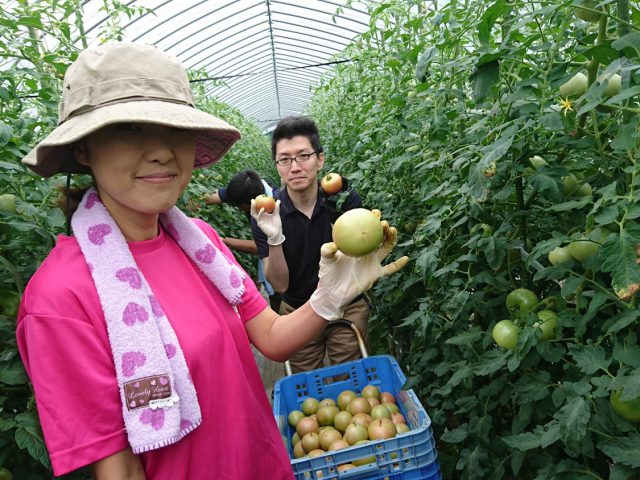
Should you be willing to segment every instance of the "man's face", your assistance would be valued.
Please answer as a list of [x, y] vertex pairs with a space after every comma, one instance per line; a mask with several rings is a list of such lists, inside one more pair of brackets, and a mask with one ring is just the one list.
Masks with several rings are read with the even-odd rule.
[[[290, 139], [282, 139], [277, 142], [276, 147], [276, 153], [275, 157], [276, 161], [280, 159], [296, 157], [297, 159], [284, 166], [277, 165], [277, 169], [283, 182], [289, 190], [293, 191], [302, 192], [317, 188], [317, 181], [318, 173], [324, 164], [324, 154], [315, 152], [314, 151], [310, 141], [306, 136], [296, 136]], [[299, 155], [313, 153], [308, 160], [301, 162], [296, 160], [300, 160]]]

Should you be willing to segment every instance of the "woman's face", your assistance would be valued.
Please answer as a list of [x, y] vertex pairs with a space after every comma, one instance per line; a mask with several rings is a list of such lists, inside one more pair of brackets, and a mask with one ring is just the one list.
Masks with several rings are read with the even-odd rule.
[[116, 221], [120, 220], [136, 222], [150, 216], [156, 216], [174, 206], [190, 180], [194, 166], [196, 140], [195, 132], [148, 124], [122, 123], [108, 126], [90, 135], [76, 145], [75, 156], [79, 163], [89, 166], [92, 172], [102, 201]]

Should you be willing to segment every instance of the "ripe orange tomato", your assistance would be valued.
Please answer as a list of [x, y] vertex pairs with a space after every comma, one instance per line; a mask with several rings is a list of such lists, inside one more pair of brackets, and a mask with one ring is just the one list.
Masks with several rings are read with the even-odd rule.
[[275, 208], [275, 199], [265, 194], [261, 194], [255, 198], [255, 203], [256, 211], [260, 212], [261, 208], [267, 213], [272, 213]]
[[321, 183], [321, 187], [327, 195], [334, 195], [342, 190], [342, 178], [340, 174], [334, 173], [328, 173], [322, 178]]

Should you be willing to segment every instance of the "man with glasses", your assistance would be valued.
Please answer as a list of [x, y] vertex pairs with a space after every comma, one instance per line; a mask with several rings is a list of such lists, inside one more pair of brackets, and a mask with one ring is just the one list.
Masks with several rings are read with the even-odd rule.
[[[257, 211], [252, 207], [252, 230], [259, 256], [263, 261], [267, 279], [282, 298], [280, 313], [284, 315], [298, 308], [308, 301], [318, 282], [320, 248], [324, 243], [332, 241], [332, 224], [345, 211], [362, 206], [358, 193], [348, 187], [347, 181], [343, 178], [343, 192], [328, 197], [319, 186], [318, 174], [324, 165], [325, 159], [317, 127], [309, 117], [293, 116], [281, 120], [272, 134], [272, 155], [284, 187], [279, 191], [276, 209], [272, 214]], [[331, 326], [289, 360], [294, 373], [321, 368], [326, 353], [332, 365], [358, 359], [362, 356], [352, 330], [342, 326]], [[369, 305], [361, 295], [351, 303], [344, 313], [344, 319], [356, 324], [366, 342], [368, 330]], [[338, 198], [346, 197], [337, 208]]]

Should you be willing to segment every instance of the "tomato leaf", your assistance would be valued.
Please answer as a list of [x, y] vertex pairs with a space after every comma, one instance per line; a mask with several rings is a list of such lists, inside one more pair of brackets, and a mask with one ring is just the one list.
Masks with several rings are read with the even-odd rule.
[[513, 386], [513, 394], [518, 403], [522, 404], [539, 401], [549, 396], [549, 390], [552, 379], [548, 372], [544, 371], [533, 373], [529, 373], [522, 376]]
[[490, 7], [485, 11], [480, 22], [478, 36], [480, 43], [485, 46], [489, 46], [491, 38], [491, 30], [497, 20], [503, 12], [505, 8], [505, 0], [498, 0]]
[[50, 463], [48, 453], [45, 446], [37, 416], [34, 412], [27, 412], [23, 414], [16, 415], [16, 420], [20, 426], [16, 429], [15, 436], [16, 443], [19, 447], [28, 450], [30, 455], [42, 463], [46, 467], [50, 467]]
[[569, 346], [569, 352], [575, 361], [578, 367], [583, 373], [592, 374], [600, 370], [606, 370], [611, 362], [612, 358], [606, 358], [606, 354], [603, 348], [599, 346], [590, 346], [573, 344]]
[[602, 293], [597, 293], [591, 300], [589, 304], [589, 310], [583, 315], [577, 317], [575, 324], [575, 332], [576, 336], [580, 337], [586, 333], [587, 327], [588, 322], [595, 317], [595, 316], [599, 311], [600, 307], [606, 302], [609, 297]]
[[481, 376], [490, 375], [503, 368], [506, 363], [505, 357], [502, 351], [497, 349], [496, 349], [485, 352], [481, 357], [479, 361], [472, 366], [475, 375]]
[[560, 423], [560, 431], [561, 439], [565, 442], [579, 442], [585, 436], [587, 427], [591, 414], [588, 401], [583, 397], [579, 396], [574, 398], [562, 407], [554, 416]]
[[626, 480], [634, 477], [634, 471], [630, 467], [620, 464], [616, 464], [611, 467], [609, 478], [609, 480]]
[[640, 311], [634, 308], [626, 311], [621, 312], [620, 314], [615, 317], [613, 323], [609, 325], [610, 322], [606, 322], [604, 326], [608, 333], [614, 333], [619, 331], [625, 328], [635, 322], [640, 318]]
[[0, 369], [0, 383], [7, 385], [19, 385], [25, 383], [27, 380], [27, 376], [23, 364], [18, 357], [10, 362], [4, 364], [2, 369]]
[[640, 44], [640, 32], [635, 31], [626, 34], [616, 40], [612, 42], [612, 47], [618, 50], [623, 52], [627, 57], [631, 58], [635, 56], [640, 58], [640, 47], [638, 47]]
[[613, 358], [618, 361], [631, 367], [640, 368], [640, 346], [636, 344], [637, 338], [635, 333], [630, 333], [628, 336], [628, 343], [622, 341], [622, 338], [617, 339], [613, 351]]
[[557, 202], [560, 201], [561, 197], [560, 189], [556, 180], [546, 175], [540, 174], [534, 174], [529, 177], [528, 181], [532, 188], [542, 194], [545, 194], [548, 199], [553, 202]]
[[416, 67], [416, 79], [420, 82], [425, 82], [429, 65], [434, 57], [437, 55], [438, 51], [437, 47], [433, 46], [430, 46], [421, 54], [418, 60]]
[[467, 331], [450, 338], [445, 341], [445, 344], [452, 345], [470, 345], [474, 343], [479, 340], [484, 333], [480, 327], [475, 326]]
[[550, 210], [558, 212], [568, 211], [576, 209], [581, 209], [593, 201], [591, 198], [587, 196], [579, 200], [572, 200], [565, 202], [553, 205], [550, 208]]
[[510, 436], [502, 437], [502, 439], [509, 447], [519, 449], [517, 450], [525, 451], [540, 447], [546, 447], [554, 443], [560, 439], [560, 425], [557, 421], [553, 421], [544, 426], [537, 426], [534, 432], [528, 432]]
[[616, 150], [634, 151], [637, 140], [637, 132], [639, 120], [634, 117], [628, 124], [621, 126], [616, 136], [612, 139], [611, 144], [612, 148]]
[[478, 243], [478, 246], [483, 253], [490, 267], [494, 270], [498, 269], [502, 264], [507, 251], [507, 240], [503, 237], [490, 236], [490, 237], [481, 239]]
[[499, 64], [498, 59], [490, 62], [479, 65], [470, 77], [473, 89], [472, 97], [475, 102], [479, 102], [485, 99], [489, 94], [492, 86], [493, 86], [499, 81]]
[[453, 430], [446, 430], [440, 437], [441, 440], [448, 443], [459, 443], [463, 441], [468, 437], [469, 433], [469, 425], [466, 423], [461, 425], [457, 428]]
[[621, 396], [619, 400], [626, 401], [632, 400], [640, 396], [640, 368], [637, 368], [633, 374], [628, 376], [623, 379], [624, 385], [623, 391]]
[[640, 267], [636, 262], [635, 246], [640, 244], [640, 228], [633, 225], [626, 225], [624, 230], [617, 234], [611, 234], [602, 246], [600, 250], [599, 257], [602, 262], [602, 270], [606, 272], [610, 272], [612, 277], [612, 287], [622, 299], [622, 295], [618, 292], [624, 292], [628, 290], [630, 286], [640, 283]]
[[597, 444], [597, 448], [603, 452], [615, 462], [635, 468], [640, 467], [640, 434], [635, 433], [625, 437], [617, 437], [606, 440]]

